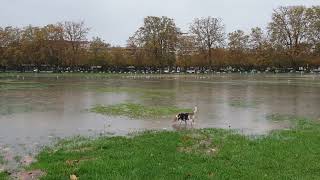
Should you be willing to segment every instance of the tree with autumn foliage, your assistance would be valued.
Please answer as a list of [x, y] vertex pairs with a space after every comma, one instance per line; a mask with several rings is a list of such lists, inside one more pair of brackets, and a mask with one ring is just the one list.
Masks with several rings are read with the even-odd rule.
[[90, 71], [95, 67], [99, 67], [99, 70], [108, 71], [122, 71], [134, 68], [140, 71], [152, 70], [161, 72], [166, 68], [178, 68], [185, 72], [189, 67], [203, 72], [213, 70], [222, 70], [230, 67], [246, 70], [258, 69], [263, 70], [268, 68], [297, 69], [301, 66], [314, 68], [320, 66], [320, 6], [307, 7], [303, 6], [284, 6], [275, 9], [266, 28], [256, 27], [252, 28], [250, 32], [239, 30], [227, 33], [222, 19], [213, 17], [195, 18], [191, 23], [188, 32], [181, 32], [173, 19], [165, 16], [160, 17], [149, 16], [144, 19], [143, 24], [128, 40], [126, 47], [112, 46], [99, 37], [87, 38], [90, 30], [83, 21], [77, 22], [68, 21], [51, 24], [41, 27], [30, 25], [22, 28], [14, 27], [0, 27], [0, 70], [31, 71], [35, 70], [70, 71]]
[[175, 62], [175, 53], [178, 40], [179, 30], [176, 26], [173, 19], [164, 16], [162, 17], [149, 16], [144, 19], [144, 25], [137, 30], [134, 35], [129, 40], [131, 47], [135, 47], [139, 48], [144, 49], [144, 51], [152, 62], [151, 65], [159, 68], [162, 69], [167, 66], [172, 67]]

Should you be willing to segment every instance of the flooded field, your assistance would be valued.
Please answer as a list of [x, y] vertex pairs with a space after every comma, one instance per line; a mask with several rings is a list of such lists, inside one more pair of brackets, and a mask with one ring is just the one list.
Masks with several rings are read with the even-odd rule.
[[[47, 145], [61, 138], [79, 135], [97, 136], [102, 135], [123, 135], [145, 129], [163, 129], [174, 130], [186, 127], [171, 123], [174, 116], [163, 116], [150, 117], [130, 116], [112, 113], [113, 115], [100, 114], [89, 110], [98, 105], [107, 106], [127, 103], [138, 104], [144, 107], [174, 107], [192, 109], [195, 105], [199, 109], [195, 124], [192, 128], [209, 128], [213, 127], [231, 129], [247, 134], [265, 134], [272, 130], [290, 127], [290, 121], [278, 121], [278, 116], [301, 116], [316, 119], [320, 118], [320, 75], [275, 75], [271, 74], [249, 75], [229, 74], [198, 76], [158, 75], [148, 76], [138, 75], [134, 76], [82, 75], [69, 76], [53, 75], [0, 75], [0, 153], [9, 164], [15, 161], [19, 161], [27, 155], [34, 155], [43, 145]], [[186, 128], [191, 128], [190, 124]]]

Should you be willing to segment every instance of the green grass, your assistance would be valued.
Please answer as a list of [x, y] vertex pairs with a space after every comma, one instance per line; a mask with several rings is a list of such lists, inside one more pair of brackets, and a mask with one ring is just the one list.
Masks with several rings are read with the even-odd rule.
[[93, 140], [81, 138], [62, 141], [53, 148], [47, 148], [38, 155], [38, 161], [32, 165], [29, 169], [41, 169], [48, 174], [42, 179], [67, 179], [70, 174], [75, 174], [81, 179], [192, 179], [309, 179], [320, 179], [320, 125], [305, 119], [296, 119], [296, 126], [291, 130], [276, 131], [267, 136], [249, 137], [231, 131], [218, 129], [209, 129], [178, 131], [145, 132], [132, 137], [104, 137]]
[[5, 180], [9, 179], [8, 175], [6, 173], [2, 172], [0, 172], [0, 180]]
[[21, 162], [22, 158], [21, 156], [17, 155], [16, 156], [15, 155], [13, 159], [18, 163]]
[[128, 103], [123, 103], [121, 104], [111, 105], [109, 106], [97, 105], [90, 109], [91, 113], [92, 112], [108, 115], [117, 116], [126, 116], [132, 118], [140, 118], [159, 117], [168, 117], [180, 112], [190, 112], [193, 110], [189, 109], [185, 109], [176, 107], [172, 107], [152, 106], [145, 106], [140, 104]]
[[267, 115], [266, 118], [267, 119], [273, 121], [277, 121], [275, 122], [280, 121], [291, 121], [296, 119], [295, 116], [291, 115], [281, 114], [269, 114], [271, 115]]
[[[0, 155], [0, 165], [4, 165], [7, 164], [7, 161], [5, 160], [3, 155], [1, 153]], [[0, 166], [0, 167], [1, 167], [2, 166]]]
[[[1, 172], [1, 170], [0, 171], [0, 180], [6, 180], [8, 177], [6, 173], [5, 172]], [[5, 165], [7, 163], [4, 159], [3, 155], [0, 154], [0, 168], [2, 168], [2, 165]]]

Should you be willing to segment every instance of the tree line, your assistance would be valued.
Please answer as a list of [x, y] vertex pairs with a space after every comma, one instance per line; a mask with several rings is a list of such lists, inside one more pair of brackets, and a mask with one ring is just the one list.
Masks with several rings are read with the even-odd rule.
[[151, 16], [145, 17], [143, 25], [128, 39], [126, 47], [114, 47], [97, 36], [88, 41], [88, 34], [90, 30], [83, 22], [73, 22], [69, 21], [38, 27], [30, 25], [24, 28], [10, 27], [0, 27], [0, 70], [11, 70], [25, 71], [29, 69], [63, 71], [69, 70], [75, 71], [96, 69], [106, 71], [118, 71], [129, 67], [141, 70], [158, 70], [179, 68], [185, 70], [191, 67], [201, 70], [216, 70], [230, 68], [249, 70], [254, 69], [264, 70], [268, 68], [287, 68], [297, 69], [302, 66], [308, 68], [320, 67], [320, 6], [307, 7], [303, 6], [286, 6], [274, 9], [271, 20], [265, 28], [253, 27], [249, 33], [242, 30], [226, 33], [225, 26], [222, 19], [213, 17], [197, 18], [193, 20], [187, 32], [182, 32], [173, 19], [165, 16], [159, 17]]

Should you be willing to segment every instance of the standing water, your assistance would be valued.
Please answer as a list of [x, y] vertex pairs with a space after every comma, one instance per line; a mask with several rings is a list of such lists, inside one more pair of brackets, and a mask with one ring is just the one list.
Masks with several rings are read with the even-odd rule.
[[[134, 118], [110, 116], [93, 113], [88, 110], [96, 105], [112, 105], [127, 102], [131, 102], [149, 106], [175, 106], [183, 108], [189, 108], [198, 107], [198, 111], [195, 128], [230, 128], [246, 134], [264, 134], [276, 129], [287, 128], [291, 125], [287, 122], [278, 122], [269, 118], [275, 115], [287, 115], [320, 118], [320, 77], [316, 75], [275, 75], [269, 74], [249, 75], [224, 74], [209, 76], [199, 75], [191, 76], [166, 75], [162, 76], [158, 75], [149, 76], [143, 75], [132, 76], [84, 75], [79, 76], [39, 75], [18, 76], [8, 75], [0, 76], [0, 153], [6, 154], [8, 160], [19, 159], [13, 157], [24, 156], [28, 154], [32, 155], [40, 148], [59, 138], [81, 135], [96, 136], [102, 134], [124, 135], [131, 132], [148, 129], [176, 129], [177, 125], [172, 125], [172, 118], [146, 118], [140, 119]], [[139, 90], [152, 93], [140, 93]]]

